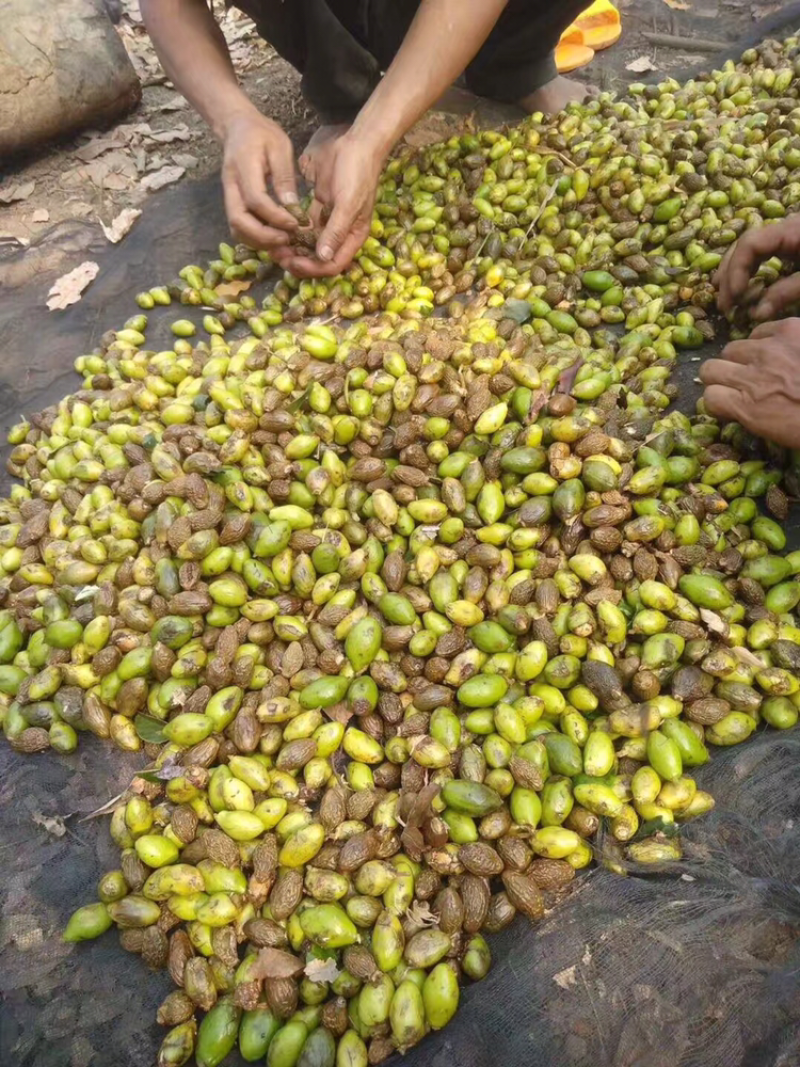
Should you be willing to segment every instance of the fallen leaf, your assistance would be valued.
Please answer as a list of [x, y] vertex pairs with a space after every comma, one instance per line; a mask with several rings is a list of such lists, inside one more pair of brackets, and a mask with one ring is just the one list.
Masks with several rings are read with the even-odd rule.
[[625, 69], [632, 72], [639, 73], [644, 73], [650, 71], [654, 71], [658, 69], [657, 67], [647, 55], [642, 55], [627, 64]]
[[161, 143], [171, 143], [175, 141], [186, 141], [192, 136], [187, 124], [183, 123], [174, 128], [159, 132], [151, 132], [149, 136], [151, 140]]
[[186, 100], [182, 97], [176, 94], [157, 107], [159, 111], [166, 112], [174, 111], [184, 109], [188, 106]]
[[46, 816], [35, 811], [32, 815], [32, 821], [37, 825], [42, 827], [49, 833], [58, 838], [62, 837], [67, 833], [67, 829], [63, 819], [58, 816]]
[[561, 971], [553, 976], [553, 981], [562, 989], [566, 990], [577, 984], [576, 965], [572, 966]]
[[118, 805], [128, 794], [128, 790], [125, 789], [99, 808], [85, 816], [79, 821], [83, 822], [113, 812]]
[[0, 203], [8, 204], [28, 199], [34, 191], [35, 187], [35, 182], [31, 181], [26, 183], [0, 187]]
[[405, 136], [404, 141], [412, 147], [423, 147], [447, 140], [461, 123], [454, 117], [442, 112], [431, 112], [412, 126]]
[[432, 912], [430, 906], [427, 901], [423, 902], [415, 900], [406, 913], [413, 923], [425, 927], [438, 926], [439, 920]]
[[47, 306], [49, 310], [61, 310], [79, 301], [84, 291], [97, 275], [99, 271], [98, 263], [91, 261], [85, 261], [73, 270], [59, 278], [48, 292]]
[[112, 243], [118, 243], [129, 232], [137, 218], [143, 213], [140, 210], [132, 208], [124, 208], [113, 220], [109, 226], [101, 222], [101, 227], [107, 239]]
[[256, 961], [249, 970], [249, 980], [266, 979], [281, 979], [298, 977], [304, 970], [303, 961], [291, 953], [280, 949], [270, 948], [263, 948], [259, 951]]
[[49, 211], [45, 209], [37, 209], [32, 213], [31, 220], [34, 223], [44, 223], [49, 221], [50, 217]]
[[200, 164], [197, 157], [189, 153], [176, 152], [171, 157], [174, 163], [185, 168], [187, 170], [193, 169]]
[[736, 646], [731, 649], [743, 664], [759, 670], [764, 670], [766, 666], [764, 662], [750, 650], [741, 646]]
[[329, 958], [327, 959], [313, 959], [305, 966], [304, 971], [305, 976], [315, 983], [333, 982], [338, 978], [341, 972], [336, 966], [335, 959]]
[[706, 625], [710, 632], [725, 636], [729, 631], [728, 625], [722, 617], [710, 610], [700, 608], [700, 615], [702, 622]]
[[347, 703], [341, 702], [323, 709], [326, 715], [331, 719], [345, 725], [349, 722], [353, 715], [353, 711]]
[[251, 287], [252, 282], [248, 280], [235, 280], [228, 282], [224, 282], [218, 285], [215, 290], [218, 296], [223, 297], [230, 297], [234, 298]]
[[185, 168], [172, 165], [163, 167], [159, 170], [145, 176], [140, 183], [140, 188], [146, 191], [156, 191], [179, 180], [185, 172]]
[[85, 144], [77, 148], [73, 153], [74, 157], [86, 163], [92, 162], [100, 156], [113, 149], [118, 149], [122, 147], [124, 142], [115, 131], [115, 135], [97, 137], [90, 140]]
[[682, 11], [686, 11], [691, 10], [691, 4], [682, 0], [663, 0], [664, 3], [673, 10]]

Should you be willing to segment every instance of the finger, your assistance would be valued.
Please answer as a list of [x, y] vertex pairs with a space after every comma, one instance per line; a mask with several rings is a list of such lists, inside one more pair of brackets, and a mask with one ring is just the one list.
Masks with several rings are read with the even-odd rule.
[[800, 301], [800, 272], [789, 277], [781, 279], [770, 286], [752, 313], [753, 317], [760, 320], [770, 319], [787, 307]]
[[743, 366], [749, 365], [757, 361], [761, 355], [761, 347], [751, 338], [729, 342], [721, 352], [721, 361], [725, 361]]
[[299, 202], [296, 179], [294, 153], [290, 140], [282, 138], [268, 151], [268, 162], [272, 186], [276, 199], [283, 205], [295, 204]]
[[333, 273], [341, 273], [349, 267], [360, 250], [367, 235], [359, 230], [352, 233], [347, 237], [334, 258], [329, 264], [333, 269]]
[[719, 282], [719, 306], [723, 312], [728, 312], [745, 291], [753, 272], [761, 262], [774, 255], [795, 255], [800, 247], [800, 226], [795, 219], [747, 231], [735, 244], [731, 253], [721, 264], [718, 276]]
[[296, 277], [301, 278], [308, 278], [331, 277], [341, 272], [336, 261], [323, 262], [317, 258], [309, 257], [300, 257], [296, 256], [281, 261], [280, 265]]
[[707, 412], [721, 419], [741, 422], [744, 426], [746, 420], [746, 407], [745, 400], [741, 392], [737, 389], [721, 385], [710, 385], [704, 392], [704, 401]]
[[707, 386], [715, 385], [738, 389], [742, 382], [744, 371], [742, 367], [733, 362], [723, 359], [712, 359], [705, 362], [700, 369], [700, 379]]
[[258, 153], [240, 156], [236, 163], [236, 177], [244, 204], [249, 213], [270, 226], [288, 231], [297, 229], [297, 222], [290, 213], [276, 203], [266, 192], [266, 160], [262, 159]]
[[324, 262], [329, 262], [335, 259], [345, 241], [351, 234], [355, 225], [360, 206], [349, 197], [340, 199], [335, 203], [330, 217], [321, 235], [317, 245], [317, 255]]
[[258, 219], [247, 211], [241, 193], [235, 180], [231, 177], [223, 180], [223, 187], [226, 212], [232, 231], [244, 243], [257, 249], [268, 249], [272, 251], [289, 243], [289, 236], [284, 230], [267, 227]]
[[754, 340], [768, 338], [779, 332], [781, 328], [781, 323], [777, 321], [770, 321], [759, 324], [751, 331], [749, 339]]

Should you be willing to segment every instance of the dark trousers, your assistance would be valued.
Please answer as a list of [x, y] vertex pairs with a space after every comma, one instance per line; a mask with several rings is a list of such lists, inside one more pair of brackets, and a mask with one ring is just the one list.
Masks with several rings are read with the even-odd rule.
[[[235, 0], [235, 4], [254, 19], [259, 33], [302, 74], [303, 95], [327, 122], [351, 122], [369, 97], [401, 45], [421, 0]], [[467, 88], [479, 95], [506, 102], [517, 102], [556, 76], [554, 50], [561, 34], [591, 0], [510, 0], [480, 51], [465, 70]]]

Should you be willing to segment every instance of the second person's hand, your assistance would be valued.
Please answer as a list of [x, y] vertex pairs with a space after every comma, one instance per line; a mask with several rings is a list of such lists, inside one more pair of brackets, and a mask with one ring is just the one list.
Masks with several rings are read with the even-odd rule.
[[343, 134], [320, 159], [317, 168], [311, 219], [320, 235], [317, 244], [317, 257], [302, 256], [289, 247], [276, 250], [276, 257], [282, 267], [298, 277], [318, 277], [338, 275], [350, 265], [369, 234], [373, 211], [383, 160], [348, 134]]
[[228, 119], [224, 133], [222, 178], [226, 211], [231, 228], [235, 236], [252, 247], [273, 252], [289, 244], [291, 234], [297, 229], [297, 222], [284, 205], [298, 204], [294, 152], [291, 142], [279, 125], [263, 116], [254, 108], [248, 108]]
[[730, 342], [721, 354], [722, 358], [708, 360], [700, 367], [700, 377], [705, 386], [704, 401], [708, 413], [725, 420], [737, 421], [752, 433], [790, 448], [800, 448], [800, 377], [797, 372], [800, 355], [800, 319], [790, 318], [757, 326], [748, 339]]
[[[760, 264], [773, 256], [789, 259], [800, 260], [800, 216], [796, 215], [786, 219], [746, 231], [726, 254], [717, 272], [716, 281], [719, 291], [718, 303], [721, 311], [727, 314], [740, 302], [746, 291], [752, 277]], [[800, 300], [800, 274], [795, 274], [776, 282], [767, 289], [751, 312], [753, 318], [762, 321], [770, 319], [787, 307]]]

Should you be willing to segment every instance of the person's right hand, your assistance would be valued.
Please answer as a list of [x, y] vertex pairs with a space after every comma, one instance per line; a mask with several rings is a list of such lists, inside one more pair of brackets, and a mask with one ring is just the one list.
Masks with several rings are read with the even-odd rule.
[[755, 328], [749, 338], [728, 343], [719, 358], [708, 360], [700, 368], [700, 377], [705, 386], [704, 400], [707, 412], [722, 419], [737, 421], [753, 434], [793, 449], [800, 448], [800, 377], [797, 372], [800, 361], [800, 319], [790, 318], [762, 324]]
[[[298, 204], [293, 147], [288, 137], [278, 125], [253, 109], [232, 117], [226, 127], [224, 137], [222, 177], [226, 211], [231, 228], [235, 236], [251, 247], [272, 251], [289, 243], [291, 233], [297, 229], [297, 220], [281, 205]], [[268, 182], [272, 189], [273, 195], [268, 191]]]
[[[774, 256], [800, 260], [800, 215], [795, 215], [783, 220], [746, 231], [738, 241], [729, 249], [718, 269], [716, 280], [719, 292], [718, 303], [720, 310], [727, 315], [740, 302], [754, 273], [762, 262]], [[780, 279], [768, 288], [750, 314], [755, 320], [764, 321], [774, 318], [780, 311], [800, 300], [800, 273]]]

